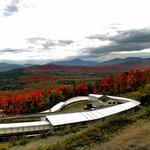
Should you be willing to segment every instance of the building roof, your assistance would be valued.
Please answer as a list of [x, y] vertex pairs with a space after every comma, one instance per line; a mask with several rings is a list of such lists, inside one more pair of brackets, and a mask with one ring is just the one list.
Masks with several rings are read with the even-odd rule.
[[14, 128], [25, 127], [38, 126], [45, 125], [49, 125], [49, 122], [47, 121], [35, 121], [33, 122], [28, 122], [14, 123], [10, 123], [0, 124], [0, 129], [11, 128], [9, 129]]
[[89, 94], [89, 96], [99, 98], [103, 96], [104, 95], [94, 94]]
[[125, 99], [130, 101], [127, 102], [122, 104], [121, 104], [105, 108], [102, 109], [98, 109], [93, 111], [82, 112], [70, 113], [65, 114], [51, 115], [47, 115], [46, 117], [48, 121], [53, 125], [51, 126], [57, 126], [61, 125], [70, 124], [81, 122], [89, 121], [98, 119], [115, 114], [116, 114], [123, 111], [130, 109], [139, 105], [140, 103], [140, 102], [133, 100], [133, 101], [130, 99]]
[[64, 105], [65, 107], [65, 103], [63, 102], [61, 102], [57, 104], [50, 109], [50, 112], [54, 112], [60, 110]]
[[42, 113], [55, 112], [61, 109], [65, 106], [69, 105], [69, 104], [81, 101], [90, 100], [88, 96], [76, 96], [78, 97], [74, 97], [67, 100], [63, 102], [60, 102], [52, 107], [51, 109], [44, 111], [40, 112]]

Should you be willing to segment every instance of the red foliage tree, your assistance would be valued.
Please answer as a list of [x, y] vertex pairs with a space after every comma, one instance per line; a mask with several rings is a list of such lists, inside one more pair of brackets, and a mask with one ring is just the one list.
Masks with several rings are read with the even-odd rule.
[[104, 77], [100, 82], [100, 92], [108, 93], [109, 92], [113, 89], [110, 88], [112, 88], [111, 83], [112, 85], [112, 81], [110, 77]]
[[69, 85], [67, 85], [63, 87], [63, 96], [66, 98], [64, 99], [68, 99], [72, 97], [73, 95], [73, 88]]
[[83, 82], [84, 83], [81, 83], [75, 86], [74, 91], [75, 89], [75, 95], [79, 96], [82, 95], [88, 95], [89, 92], [88, 91], [87, 83]]

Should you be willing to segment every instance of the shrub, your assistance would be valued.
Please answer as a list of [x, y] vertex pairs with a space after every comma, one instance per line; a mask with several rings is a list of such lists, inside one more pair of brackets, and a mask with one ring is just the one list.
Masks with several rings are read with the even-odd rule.
[[149, 106], [145, 108], [145, 117], [150, 117], [150, 106]]
[[22, 145], [25, 145], [28, 141], [28, 140], [26, 136], [22, 136], [20, 139], [20, 143], [18, 144]]
[[6, 150], [6, 148], [4, 147], [0, 147], [0, 150]]
[[11, 145], [13, 146], [17, 145], [17, 142], [15, 137], [11, 137], [10, 140]]

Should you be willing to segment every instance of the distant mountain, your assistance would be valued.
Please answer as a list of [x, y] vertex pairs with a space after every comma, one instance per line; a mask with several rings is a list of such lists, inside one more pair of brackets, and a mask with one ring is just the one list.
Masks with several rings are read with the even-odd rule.
[[29, 67], [34, 65], [32, 64], [26, 64], [22, 65], [22, 67]]
[[80, 59], [72, 59], [74, 60], [62, 61], [52, 62], [48, 64], [58, 65], [65, 66], [97, 66], [99, 63], [95, 61], [87, 61]]
[[48, 63], [50, 64], [64, 66], [107, 66], [121, 64], [130, 64], [128, 65], [135, 63], [145, 62], [150, 61], [150, 58], [146, 58], [134, 57], [130, 57], [123, 59], [117, 58], [107, 61], [105, 61], [101, 63], [99, 63], [95, 61], [87, 61], [80, 59], [76, 59], [65, 61], [60, 61]]
[[124, 59], [117, 58], [107, 61], [100, 63], [99, 62], [99, 66], [106, 66], [120, 64], [120, 65], [123, 64], [127, 64], [125, 65], [129, 64], [127, 65], [133, 64], [131, 65], [138, 63], [146, 62], [150, 62], [150, 58], [146, 58], [134, 57], [128, 57]]
[[150, 67], [150, 58], [149, 58], [130, 57], [123, 59], [118, 58], [107, 61], [100, 63], [99, 63], [95, 61], [87, 61], [80, 59], [76, 59], [65, 61], [52, 62], [48, 64], [44, 65], [40, 65], [24, 64], [25, 65], [14, 64], [0, 63], [0, 72], [8, 71], [13, 69], [24, 68], [27, 70], [33, 71], [36, 70], [49, 72], [53, 71], [57, 72], [57, 71], [76, 72], [90, 72], [109, 73], [113, 73], [127, 71], [133, 69], [144, 69]]
[[[115, 73], [128, 71], [134, 69], [139, 69], [143, 70], [147, 68], [150, 68], [150, 58], [145, 58], [131, 57], [127, 57], [129, 58], [121, 59], [117, 58], [112, 60], [97, 64], [97, 62], [91, 63], [91, 61], [86, 61], [78, 59], [67, 61], [56, 62], [52, 64], [41, 65], [37, 65], [25, 68], [26, 71], [29, 72], [37, 72], [35, 71], [42, 72], [65, 72], [84, 73]], [[97, 65], [94, 65], [95, 64]]]
[[123, 61], [120, 63], [125, 64], [123, 63], [128, 64], [138, 63], [150, 61], [150, 59], [149, 58], [145, 58], [133, 57], [129, 57], [121, 60]]
[[8, 71], [14, 69], [23, 67], [21, 65], [17, 64], [10, 64], [4, 63], [0, 63], [0, 72]]
[[33, 65], [31, 64], [26, 64], [22, 65], [18, 64], [10, 64], [4, 63], [0, 63], [0, 72], [3, 72], [8, 71], [14, 69], [20, 68], [29, 67]]
[[118, 64], [122, 62], [122, 59], [118, 58], [113, 59], [108, 61], [105, 61], [101, 63], [98, 64], [98, 66], [108, 66], [114, 64]]

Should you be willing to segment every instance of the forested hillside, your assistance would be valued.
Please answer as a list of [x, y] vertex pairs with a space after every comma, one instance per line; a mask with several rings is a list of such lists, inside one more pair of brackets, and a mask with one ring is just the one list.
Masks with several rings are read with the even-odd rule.
[[[72, 97], [82, 95], [87, 95], [90, 93], [107, 94], [116, 95], [122, 93], [136, 90], [138, 87], [143, 86], [150, 81], [150, 69], [142, 71], [138, 70], [132, 70], [128, 72], [120, 73], [112, 75], [101, 77], [97, 75], [92, 78], [92, 76], [87, 76], [86, 81], [81, 74], [74, 77], [71, 75], [68, 76], [55, 74], [33, 74], [24, 76], [23, 72], [20, 76], [14, 76], [14, 79], [7, 80], [8, 84], [10, 82], [12, 85], [16, 83], [23, 84], [22, 88], [18, 89], [6, 90], [0, 90], [0, 109], [4, 110], [5, 114], [18, 114], [38, 112], [43, 110], [48, 109], [60, 101], [64, 101]], [[61, 78], [64, 80], [72, 77], [72, 83], [68, 82], [67, 84], [62, 82], [60, 82]]]

